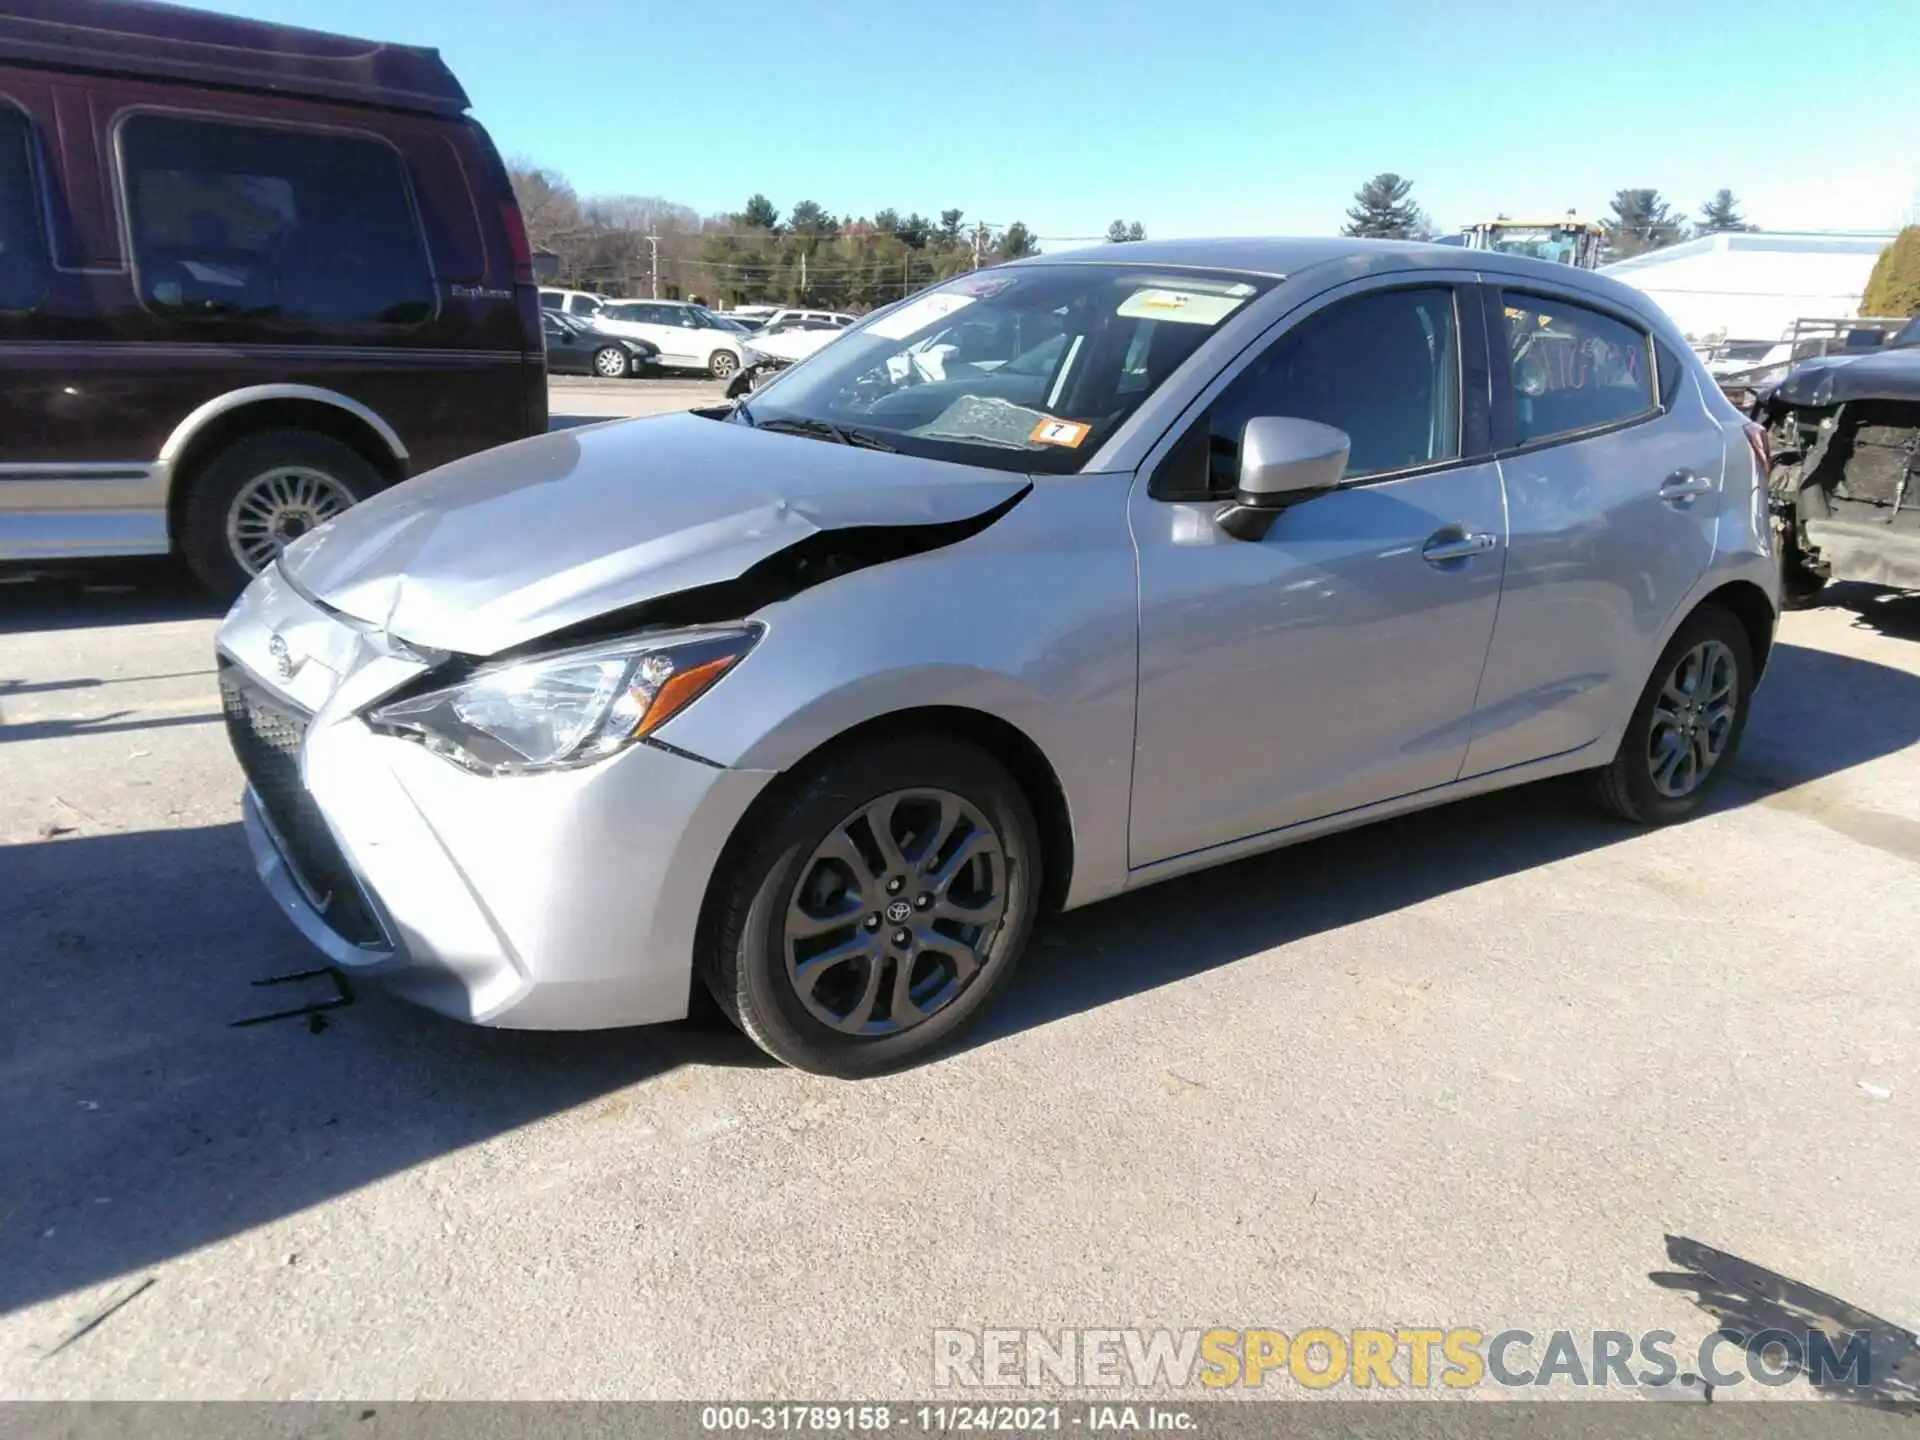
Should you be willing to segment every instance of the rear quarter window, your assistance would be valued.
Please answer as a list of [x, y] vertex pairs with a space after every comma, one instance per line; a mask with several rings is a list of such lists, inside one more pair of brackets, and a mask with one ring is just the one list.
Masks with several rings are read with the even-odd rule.
[[435, 310], [434, 287], [402, 160], [386, 143], [368, 137], [137, 113], [119, 127], [122, 180], [141, 301], [153, 312], [177, 318], [279, 320], [337, 325], [413, 325], [429, 319]]
[[1662, 408], [1670, 409], [1678, 397], [1686, 371], [1686, 362], [1679, 353], [1671, 348], [1663, 341], [1657, 338], [1653, 342], [1659, 378], [1659, 400]]
[[0, 104], [0, 312], [33, 310], [45, 297], [48, 275], [48, 259], [40, 221], [40, 209], [32, 159], [31, 132], [25, 115]]

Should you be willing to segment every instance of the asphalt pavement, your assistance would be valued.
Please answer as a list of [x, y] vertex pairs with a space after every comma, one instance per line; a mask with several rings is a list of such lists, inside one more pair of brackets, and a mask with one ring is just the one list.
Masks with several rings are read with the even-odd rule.
[[[935, 1327], [1455, 1325], [1670, 1330], [1691, 1343], [1716, 1323], [1685, 1291], [1654, 1283], [1673, 1236], [1700, 1242], [1914, 1329], [1920, 1318], [1920, 601], [1849, 586], [1786, 621], [1738, 766], [1709, 815], [1658, 833], [1621, 828], [1554, 783], [1410, 818], [1182, 879], [1050, 922], [1010, 991], [958, 1052], [913, 1072], [855, 1085], [779, 1070], [718, 1021], [573, 1036], [474, 1031], [368, 993], [324, 1024], [230, 1025], [281, 1000], [251, 982], [312, 963], [251, 876], [211, 667], [216, 612], [169, 566], [152, 564], [0, 585], [0, 1397], [214, 1398], [897, 1396], [928, 1394]], [[556, 415], [594, 414], [605, 386], [556, 387]]]

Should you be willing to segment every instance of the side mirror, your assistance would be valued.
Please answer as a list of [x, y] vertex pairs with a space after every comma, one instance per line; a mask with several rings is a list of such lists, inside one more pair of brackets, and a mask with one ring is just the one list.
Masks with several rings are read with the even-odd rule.
[[1215, 517], [1221, 528], [1234, 538], [1253, 541], [1264, 538], [1277, 515], [1289, 505], [1309, 495], [1336, 487], [1345, 475], [1351, 438], [1341, 429], [1301, 418], [1262, 416], [1247, 421], [1240, 443], [1240, 472], [1235, 497]]

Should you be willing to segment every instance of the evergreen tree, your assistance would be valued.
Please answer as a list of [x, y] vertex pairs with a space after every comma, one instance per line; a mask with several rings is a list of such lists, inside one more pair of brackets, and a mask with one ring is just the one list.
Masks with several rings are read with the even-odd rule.
[[838, 225], [834, 217], [815, 201], [803, 200], [794, 206], [789, 217], [789, 227], [794, 233], [812, 235], [831, 235], [837, 233]]
[[1354, 193], [1355, 204], [1347, 211], [1348, 223], [1343, 229], [1344, 235], [1366, 238], [1405, 239], [1417, 237], [1428, 224], [1418, 205], [1410, 199], [1413, 181], [1392, 172], [1381, 172], [1364, 184]]
[[1730, 189], [1722, 188], [1701, 207], [1699, 233], [1712, 233], [1748, 230], [1752, 228], [1739, 212], [1736, 198]]
[[1684, 223], [1653, 188], [1630, 188], [1617, 191], [1611, 203], [1615, 218], [1602, 221], [1608, 253], [1613, 258], [1624, 258], [1663, 248], [1685, 238]]
[[1013, 260], [1039, 253], [1039, 247], [1031, 233], [1024, 223], [1017, 220], [1009, 224], [995, 247], [995, 257], [1000, 260]]
[[751, 197], [738, 217], [743, 227], [777, 231], [780, 226], [779, 211], [764, 194], [756, 193]]

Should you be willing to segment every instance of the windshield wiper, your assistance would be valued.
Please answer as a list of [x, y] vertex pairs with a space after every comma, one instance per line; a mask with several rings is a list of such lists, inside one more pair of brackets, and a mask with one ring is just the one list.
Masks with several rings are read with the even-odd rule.
[[[756, 423], [756, 427], [769, 431], [797, 434], [832, 440], [837, 443], [855, 447], [897, 453], [897, 447], [867, 432], [846, 428], [825, 420], [803, 417], [782, 417]], [[748, 423], [755, 424], [749, 416]]]

